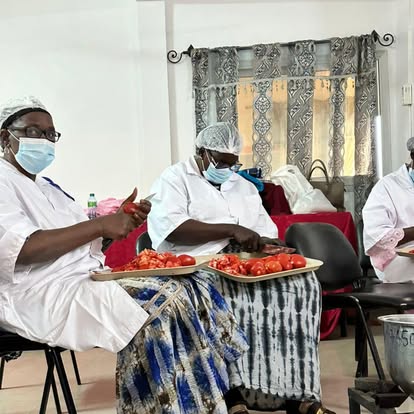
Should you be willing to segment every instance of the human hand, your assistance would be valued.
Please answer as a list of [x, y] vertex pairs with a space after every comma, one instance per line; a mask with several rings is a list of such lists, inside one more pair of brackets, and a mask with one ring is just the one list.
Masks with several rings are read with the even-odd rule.
[[249, 252], [255, 252], [259, 251], [261, 247], [260, 240], [260, 235], [257, 233], [249, 229], [239, 225], [235, 225], [232, 237], [241, 245], [244, 251]]
[[151, 209], [151, 203], [145, 199], [141, 199], [139, 203], [134, 202], [137, 194], [137, 190], [135, 187], [132, 193], [129, 197], [128, 196], [125, 200], [121, 205], [118, 211], [118, 213], [122, 212], [131, 215], [134, 219], [137, 226], [141, 225], [146, 219]]
[[94, 220], [100, 223], [101, 227], [101, 237], [114, 240], [120, 240], [126, 238], [130, 232], [134, 230], [137, 226], [136, 221], [134, 215], [128, 214], [120, 210], [116, 213], [100, 217]]

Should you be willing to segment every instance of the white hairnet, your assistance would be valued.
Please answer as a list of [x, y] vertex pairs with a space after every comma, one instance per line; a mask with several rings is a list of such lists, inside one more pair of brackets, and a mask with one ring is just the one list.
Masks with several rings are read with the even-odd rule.
[[[22, 116], [24, 113], [28, 113], [31, 109], [36, 110], [40, 110], [46, 112], [48, 112], [44, 105], [34, 96], [26, 96], [21, 98], [15, 98], [8, 101], [1, 105], [0, 106], [0, 127], [3, 128], [4, 123], [12, 118], [13, 116], [18, 115]], [[16, 116], [13, 120], [18, 118]], [[8, 123], [11, 124], [11, 122]]]
[[407, 150], [411, 152], [412, 151], [414, 151], [414, 137], [412, 137], [407, 140]]
[[223, 153], [230, 154], [239, 155], [242, 147], [242, 140], [239, 132], [233, 125], [228, 122], [219, 122], [203, 129], [198, 135], [195, 142], [197, 148], [204, 148]]

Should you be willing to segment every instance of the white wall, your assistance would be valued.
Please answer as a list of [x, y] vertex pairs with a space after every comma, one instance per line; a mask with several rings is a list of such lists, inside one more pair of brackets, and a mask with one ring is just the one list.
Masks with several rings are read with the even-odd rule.
[[[57, 157], [54, 164], [44, 172], [85, 204], [88, 193], [95, 192], [99, 200], [109, 196], [126, 197], [137, 184], [142, 196], [147, 195], [150, 184], [166, 165], [170, 163], [170, 150], [166, 62], [153, 62], [149, 49], [165, 51], [165, 23], [160, 26], [158, 16], [163, 16], [164, 2], [153, 2], [141, 5], [134, 0], [2, 0], [0, 4], [0, 51], [2, 58], [0, 69], [0, 100], [27, 94], [33, 94], [39, 97], [51, 111], [57, 130], [62, 133], [61, 141], [57, 145]], [[156, 119], [148, 116], [146, 107], [143, 103], [144, 96], [151, 108], [160, 112], [167, 121], [149, 126]], [[159, 92], [157, 98], [151, 96], [148, 81], [151, 75], [155, 78]], [[161, 36], [153, 42], [147, 37], [155, 29]], [[157, 16], [158, 24], [150, 25], [153, 14]], [[163, 149], [157, 157], [155, 153], [159, 148]]]

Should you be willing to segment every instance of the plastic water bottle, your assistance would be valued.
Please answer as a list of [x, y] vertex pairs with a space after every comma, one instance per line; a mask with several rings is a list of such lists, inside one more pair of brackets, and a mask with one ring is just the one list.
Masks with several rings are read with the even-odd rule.
[[94, 193], [90, 193], [88, 200], [88, 215], [89, 219], [93, 219], [96, 218], [97, 202], [97, 200]]

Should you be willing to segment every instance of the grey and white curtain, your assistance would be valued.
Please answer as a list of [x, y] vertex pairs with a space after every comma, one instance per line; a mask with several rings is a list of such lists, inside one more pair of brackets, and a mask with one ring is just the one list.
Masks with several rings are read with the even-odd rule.
[[[351, 80], [353, 89], [353, 149], [354, 199], [356, 220], [360, 218], [360, 213], [375, 179], [375, 156], [374, 119], [377, 109], [377, 84], [375, 43], [371, 34], [357, 37], [333, 38], [322, 41], [299, 41], [286, 44], [259, 44], [246, 48], [226, 47], [211, 49], [194, 49], [191, 56], [193, 68], [193, 85], [195, 100], [196, 128], [197, 133], [211, 122], [227, 120], [239, 126], [238, 94], [242, 88], [251, 88], [251, 124], [252, 166], [261, 167], [265, 176], [269, 176], [275, 167], [273, 160], [276, 141], [280, 142], [275, 124], [281, 116], [286, 127], [284, 141], [285, 163], [295, 164], [306, 176], [315, 153], [321, 133], [315, 138], [315, 128], [319, 128], [321, 116], [315, 112], [315, 103], [322, 84], [327, 95], [325, 139], [327, 148], [325, 157], [331, 177], [339, 181], [345, 174], [345, 147], [349, 153], [349, 133], [345, 133], [349, 125], [349, 101], [345, 96]], [[276, 90], [286, 88], [286, 102], [283, 113], [275, 107], [274, 95]]]

